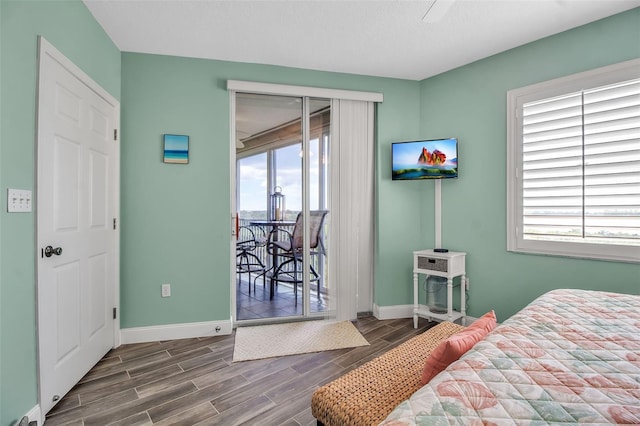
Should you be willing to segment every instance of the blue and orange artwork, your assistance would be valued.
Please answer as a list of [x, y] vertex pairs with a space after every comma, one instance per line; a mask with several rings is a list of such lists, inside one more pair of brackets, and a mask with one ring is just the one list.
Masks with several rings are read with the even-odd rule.
[[164, 134], [164, 163], [188, 164], [189, 160], [189, 136], [183, 135]]

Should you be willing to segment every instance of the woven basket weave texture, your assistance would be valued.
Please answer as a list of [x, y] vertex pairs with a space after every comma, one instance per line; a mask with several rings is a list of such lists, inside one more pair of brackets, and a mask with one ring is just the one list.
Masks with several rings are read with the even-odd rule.
[[456, 333], [461, 331], [466, 327], [450, 322], [442, 322], [391, 350], [316, 390], [311, 399], [312, 415], [326, 426], [367, 426], [376, 425], [385, 419], [394, 408], [407, 399], [421, 387], [421, 375], [426, 359], [439, 343]]

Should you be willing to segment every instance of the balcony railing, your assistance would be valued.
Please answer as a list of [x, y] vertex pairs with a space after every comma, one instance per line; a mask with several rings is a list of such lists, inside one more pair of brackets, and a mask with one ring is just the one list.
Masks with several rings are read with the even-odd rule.
[[[272, 268], [273, 258], [268, 252], [266, 247], [270, 229], [257, 225], [250, 224], [255, 219], [239, 219], [239, 229], [237, 241], [239, 242], [256, 239], [255, 249], [251, 252], [258, 257], [262, 263], [267, 269]], [[326, 262], [327, 260], [326, 255], [311, 256], [310, 261], [311, 266], [321, 275], [321, 294], [327, 294], [328, 280], [326, 274], [327, 269]], [[285, 226], [279, 226], [277, 230], [279, 240], [288, 239], [293, 232], [294, 225], [287, 225]], [[322, 235], [327, 236], [327, 224], [325, 223]], [[324, 240], [326, 250], [326, 237]], [[311, 285], [315, 288], [315, 284]]]

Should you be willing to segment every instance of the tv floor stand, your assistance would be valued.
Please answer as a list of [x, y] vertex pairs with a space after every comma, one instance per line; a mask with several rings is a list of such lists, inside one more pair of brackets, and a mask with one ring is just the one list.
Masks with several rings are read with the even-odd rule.
[[[431, 249], [413, 252], [414, 258], [413, 276], [414, 294], [414, 307], [413, 312], [414, 328], [418, 328], [418, 318], [421, 317], [431, 320], [433, 319], [442, 321], [446, 320], [452, 322], [458, 319], [462, 319], [462, 324], [465, 325], [466, 314], [465, 309], [466, 296], [465, 292], [466, 288], [465, 261], [466, 253], [460, 252], [454, 252], [438, 253]], [[443, 314], [439, 313], [431, 312], [427, 306], [419, 303], [418, 291], [419, 285], [418, 274], [430, 275], [447, 278], [447, 312]], [[461, 291], [460, 311], [453, 311], [453, 299], [452, 295], [453, 285], [453, 277], [461, 277], [460, 293]]]

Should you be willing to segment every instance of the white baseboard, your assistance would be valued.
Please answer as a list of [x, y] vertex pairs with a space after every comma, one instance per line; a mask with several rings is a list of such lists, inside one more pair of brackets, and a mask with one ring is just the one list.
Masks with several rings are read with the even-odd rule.
[[170, 340], [218, 335], [227, 335], [232, 333], [232, 320], [226, 321], [217, 321], [190, 323], [175, 324], [156, 326], [140, 327], [120, 329], [121, 343], [125, 344], [149, 342], [165, 340]]
[[[464, 317], [465, 321], [464, 325], [468, 326], [470, 325], [478, 319], [479, 318], [468, 316], [466, 316]], [[461, 325], [461, 319], [459, 319], [454, 322], [456, 323], [460, 323]]]
[[374, 304], [373, 310], [373, 314], [377, 319], [382, 320], [394, 319], [407, 318], [411, 318], [413, 315], [413, 305], [403, 305], [383, 306], [379, 306]]
[[[404, 318], [411, 318], [413, 315], [413, 305], [403, 305], [383, 306], [379, 306], [374, 304], [373, 311], [373, 315], [379, 320], [397, 319]], [[474, 317], [469, 316], [465, 316], [465, 324], [469, 325], [478, 319]], [[458, 323], [462, 323], [461, 319], [459, 319], [454, 322]]]

